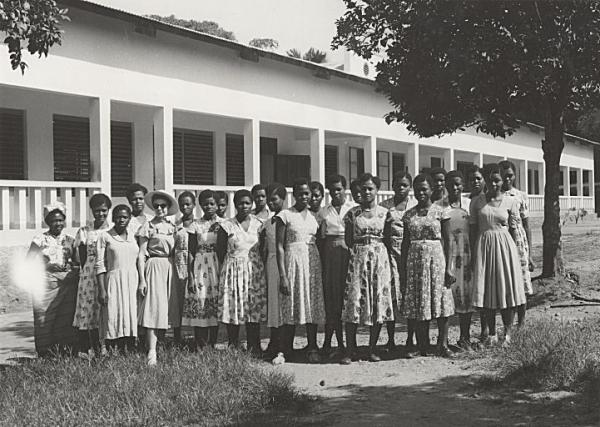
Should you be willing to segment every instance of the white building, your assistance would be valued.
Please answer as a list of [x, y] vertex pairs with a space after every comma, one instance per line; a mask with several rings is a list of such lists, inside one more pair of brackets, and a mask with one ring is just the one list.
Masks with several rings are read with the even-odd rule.
[[[53, 47], [48, 58], [28, 60], [30, 67], [24, 74], [11, 70], [6, 49], [0, 53], [0, 243], [24, 242], [24, 232], [43, 228], [42, 205], [59, 198], [69, 207], [68, 227], [76, 227], [90, 219], [87, 206], [90, 194], [100, 191], [122, 198], [126, 185], [135, 181], [176, 192], [209, 188], [232, 191], [240, 187], [275, 180], [288, 184], [298, 175], [323, 182], [327, 174], [338, 172], [352, 180], [365, 170], [381, 177], [385, 190], [389, 190], [393, 172], [407, 169], [414, 176], [420, 169], [438, 166], [463, 169], [474, 163], [480, 165], [508, 158], [517, 164], [518, 186], [530, 194], [531, 211], [541, 215], [545, 180], [541, 144], [543, 130], [529, 125], [505, 140], [468, 131], [441, 138], [420, 139], [408, 133], [402, 124], [387, 125], [382, 117], [391, 108], [383, 95], [375, 93], [373, 80], [162, 23], [84, 1], [69, 1], [71, 22], [65, 23], [63, 45]], [[562, 160], [562, 209], [575, 207], [593, 211], [593, 142], [568, 136]]]

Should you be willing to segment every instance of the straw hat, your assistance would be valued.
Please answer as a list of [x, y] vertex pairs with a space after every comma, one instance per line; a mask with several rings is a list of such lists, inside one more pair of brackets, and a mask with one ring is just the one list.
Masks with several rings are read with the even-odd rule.
[[171, 203], [167, 211], [167, 216], [171, 216], [176, 215], [179, 211], [178, 203], [176, 199], [169, 193], [163, 190], [157, 190], [149, 192], [145, 195], [144, 199], [147, 206], [154, 211], [153, 202], [153, 198], [159, 197], [163, 199], [167, 200]]

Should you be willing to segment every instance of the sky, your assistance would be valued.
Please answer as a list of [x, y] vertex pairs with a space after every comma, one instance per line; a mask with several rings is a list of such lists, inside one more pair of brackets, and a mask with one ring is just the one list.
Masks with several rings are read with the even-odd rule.
[[346, 11], [342, 0], [91, 0], [96, 3], [142, 15], [154, 14], [167, 16], [172, 14], [179, 18], [214, 21], [228, 31], [233, 31], [238, 42], [247, 43], [254, 38], [273, 38], [279, 42], [279, 51], [283, 52], [292, 48], [297, 48], [304, 52], [312, 47], [325, 51], [331, 56], [330, 43], [336, 32], [335, 21]]

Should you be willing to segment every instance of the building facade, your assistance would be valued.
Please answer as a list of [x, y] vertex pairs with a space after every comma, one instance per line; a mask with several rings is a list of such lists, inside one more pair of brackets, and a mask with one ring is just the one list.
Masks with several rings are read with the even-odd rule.
[[[408, 133], [402, 123], [386, 124], [383, 118], [390, 107], [384, 96], [375, 92], [373, 80], [176, 27], [92, 3], [80, 1], [69, 4], [71, 22], [65, 23], [63, 45], [54, 47], [46, 59], [29, 58], [25, 75], [11, 70], [6, 49], [0, 53], [0, 242], [7, 243], [23, 238], [23, 231], [35, 232], [43, 227], [42, 205], [53, 200], [61, 200], [68, 206], [68, 227], [78, 227], [90, 219], [87, 204], [91, 194], [102, 191], [121, 201], [127, 184], [139, 181], [149, 188], [164, 189], [178, 193], [184, 190], [223, 189], [231, 195], [242, 186], [279, 181], [289, 186], [295, 177], [304, 176], [323, 182], [330, 173], [341, 173], [351, 180], [364, 172], [374, 173], [383, 180], [381, 198], [389, 197], [393, 173], [406, 169], [412, 174], [437, 166], [462, 169], [510, 158], [517, 166], [517, 186], [529, 193], [532, 213], [542, 215], [545, 178], [541, 145], [544, 131], [534, 126], [525, 126], [508, 139], [497, 139], [468, 130], [440, 138], [422, 139]], [[562, 160], [561, 208], [594, 209], [594, 177], [593, 142], [574, 137], [567, 138]]]

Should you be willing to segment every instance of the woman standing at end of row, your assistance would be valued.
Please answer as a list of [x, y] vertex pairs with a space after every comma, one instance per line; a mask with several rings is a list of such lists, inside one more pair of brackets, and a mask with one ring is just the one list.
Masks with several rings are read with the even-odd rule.
[[515, 205], [513, 198], [504, 195], [502, 188], [502, 179], [499, 167], [495, 165], [490, 170], [488, 183], [488, 190], [484, 197], [479, 197], [472, 200], [470, 207], [470, 219], [471, 227], [477, 230], [477, 238], [475, 243], [473, 277], [474, 283], [473, 306], [487, 310], [485, 317], [488, 323], [489, 335], [486, 341], [487, 345], [498, 343], [496, 333], [496, 311], [500, 309], [505, 330], [505, 343], [509, 343], [514, 319], [515, 308], [526, 303], [519, 252], [515, 243], [517, 222], [519, 215], [518, 209]]
[[361, 205], [359, 209], [352, 210], [345, 216], [345, 237], [346, 245], [351, 248], [342, 316], [346, 325], [347, 353], [340, 363], [351, 364], [357, 350], [356, 333], [359, 324], [370, 326], [369, 360], [376, 363], [382, 359], [376, 354], [376, 346], [383, 322], [394, 322], [394, 306], [392, 298], [391, 283], [392, 279], [389, 255], [384, 242], [384, 231], [388, 210], [376, 204], [376, 196], [381, 183], [379, 178], [367, 173], [360, 177], [361, 193]]

